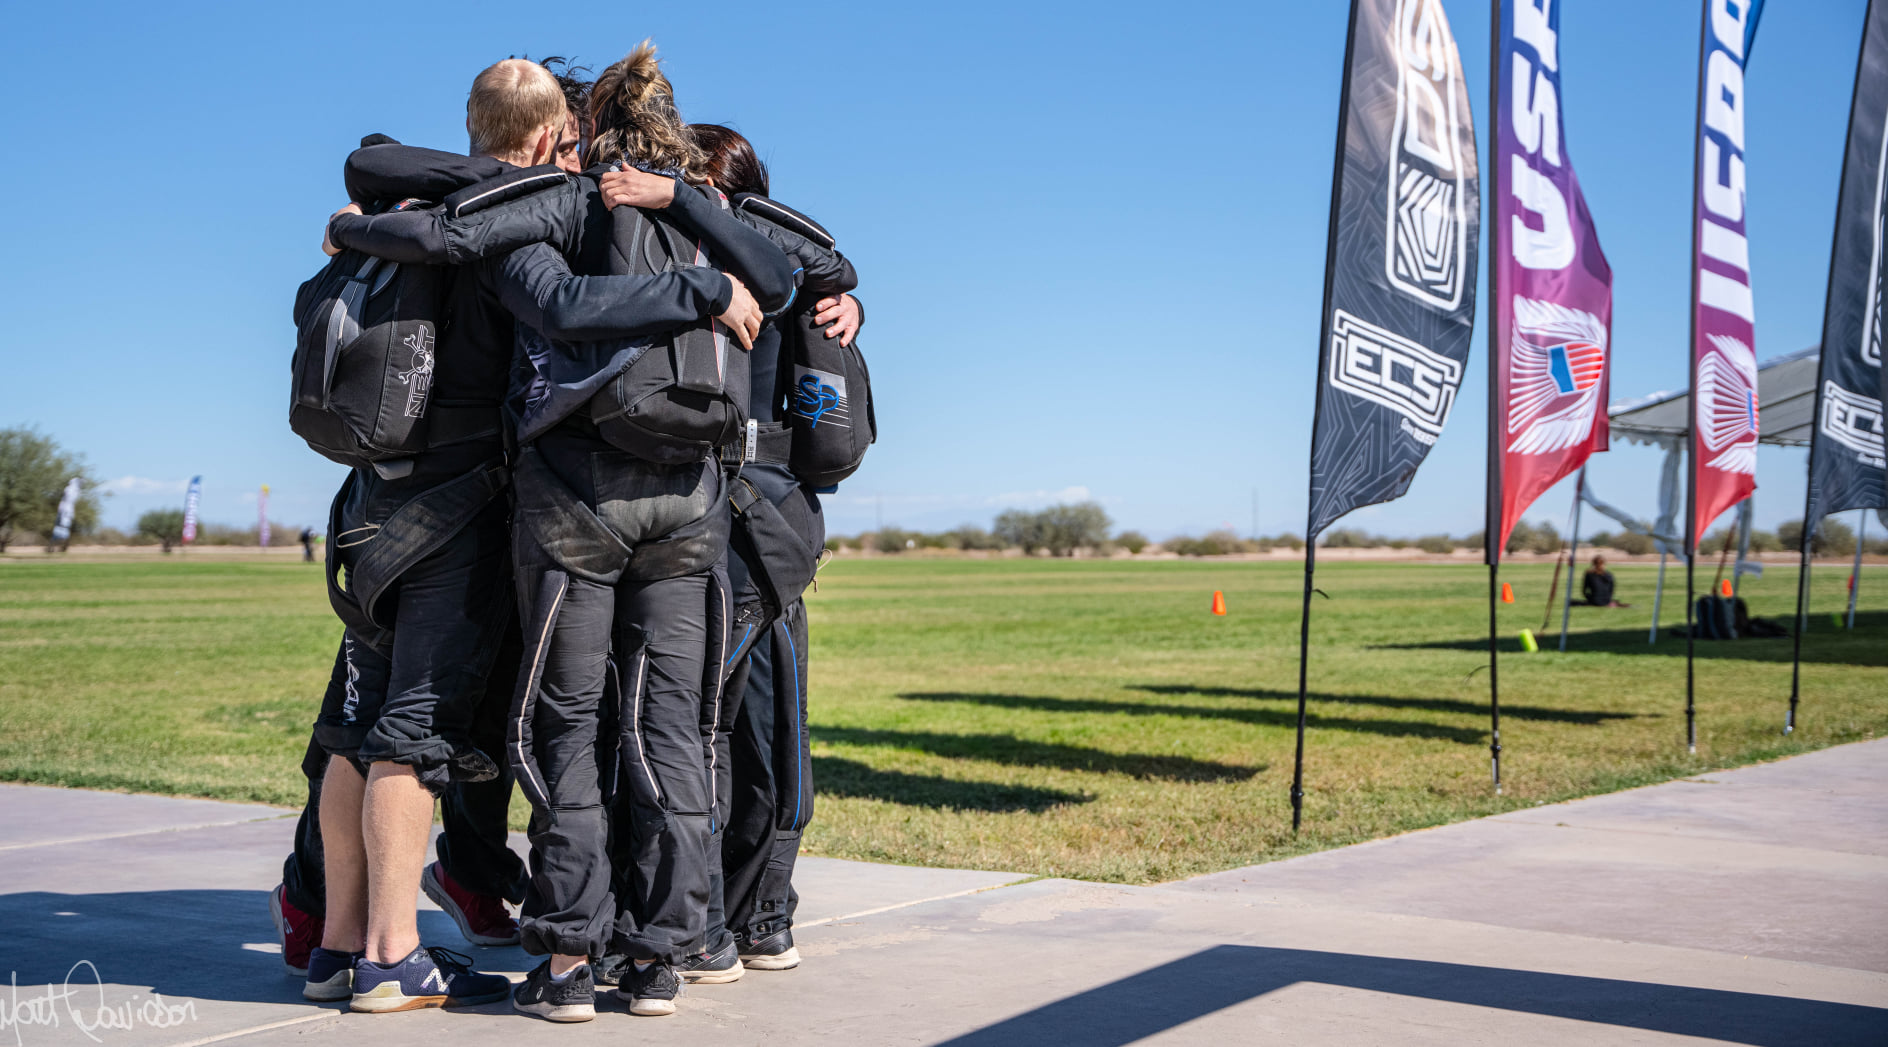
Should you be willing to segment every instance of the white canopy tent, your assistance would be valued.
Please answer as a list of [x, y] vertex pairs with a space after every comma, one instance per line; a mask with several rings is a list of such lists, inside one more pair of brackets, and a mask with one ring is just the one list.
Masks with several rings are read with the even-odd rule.
[[[1688, 443], [1691, 404], [1689, 392], [1664, 392], [1608, 406], [1611, 437], [1665, 449], [1657, 520], [1648, 522], [1600, 500], [1582, 474], [1579, 499], [1632, 531], [1653, 537], [1662, 554], [1650, 642], [1656, 641], [1666, 556], [1683, 557], [1683, 526], [1678, 523], [1683, 482], [1683, 463]], [[1807, 448], [1814, 422], [1820, 346], [1813, 346], [1760, 363], [1758, 377], [1759, 443]], [[1751, 514], [1749, 499], [1738, 506], [1739, 553], [1733, 573], [1734, 587], [1745, 574], [1761, 574], [1761, 564], [1747, 562]], [[1564, 608], [1561, 648], [1565, 650], [1566, 614]]]

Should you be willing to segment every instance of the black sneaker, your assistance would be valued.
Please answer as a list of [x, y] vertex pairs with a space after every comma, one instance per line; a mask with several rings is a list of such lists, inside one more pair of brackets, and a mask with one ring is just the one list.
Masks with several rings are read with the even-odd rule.
[[364, 954], [337, 951], [316, 947], [310, 952], [303, 991], [303, 997], [311, 1001], [330, 1002], [350, 999], [353, 993], [353, 972]]
[[747, 943], [739, 949], [739, 959], [746, 968], [766, 971], [785, 970], [797, 967], [802, 960], [794, 945], [790, 927], [782, 929]]
[[600, 988], [615, 988], [633, 967], [633, 961], [627, 954], [612, 953], [591, 961], [594, 984]]
[[692, 983], [717, 984], [731, 982], [742, 978], [745, 969], [739, 956], [737, 942], [731, 936], [722, 948], [690, 956], [678, 966], [678, 971], [685, 980]]
[[502, 975], [475, 973], [467, 956], [440, 947], [416, 948], [398, 964], [384, 965], [361, 959], [355, 967], [350, 1009], [356, 1012], [379, 1013], [445, 1006], [473, 1006], [501, 1001], [510, 993], [510, 980]]
[[620, 982], [616, 996], [630, 1004], [630, 1013], [643, 1016], [661, 1016], [675, 1013], [675, 1000], [683, 991], [683, 981], [674, 966], [658, 961], [639, 968], [633, 964], [620, 972]]
[[590, 964], [578, 965], [561, 984], [552, 980], [547, 959], [528, 974], [512, 994], [513, 1008], [519, 1012], [558, 1022], [576, 1022], [593, 1020], [596, 1015], [594, 1003], [595, 985]]

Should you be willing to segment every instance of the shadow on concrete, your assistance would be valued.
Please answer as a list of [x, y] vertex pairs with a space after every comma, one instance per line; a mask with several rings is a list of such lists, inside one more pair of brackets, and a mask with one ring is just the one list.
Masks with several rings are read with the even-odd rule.
[[[1832, 625], [1828, 608], [1812, 613], [1803, 641], [1802, 659], [1805, 663], [1871, 666], [1888, 666], [1888, 645], [1881, 641], [1888, 629], [1888, 612], [1858, 611], [1854, 631]], [[1683, 658], [1685, 654], [1682, 597], [1661, 616], [1665, 623], [1657, 643], [1648, 645], [1645, 625], [1623, 629], [1569, 630], [1568, 654], [1595, 653]], [[1792, 636], [1724, 641], [1699, 640], [1695, 646], [1698, 660], [1731, 660], [1789, 664], [1792, 658]], [[1486, 653], [1486, 635], [1466, 639], [1366, 645], [1367, 650], [1455, 650]], [[1544, 652], [1558, 650], [1558, 621], [1552, 629], [1538, 636]], [[1522, 653], [1518, 641], [1511, 635], [1501, 637], [1500, 648], [1503, 653]], [[1787, 616], [1767, 618], [1786, 627], [1793, 624]], [[1603, 609], [1589, 609], [1596, 615]]]
[[1219, 782], [1248, 780], [1265, 769], [1265, 765], [1243, 766], [1162, 754], [1116, 753], [1094, 748], [1036, 741], [997, 734], [959, 734], [887, 730], [847, 727], [816, 727], [813, 732], [817, 741], [859, 746], [914, 750], [948, 758], [978, 760], [1014, 765], [1099, 773], [1118, 773], [1138, 778], [1177, 781]]
[[[1308, 694], [1308, 701], [1314, 703], [1413, 709], [1487, 717], [1489, 710], [1488, 703], [1454, 699], [1322, 694]], [[1562, 709], [1523, 705], [1510, 705], [1504, 702], [1500, 708], [1503, 718], [1589, 725], [1597, 725], [1610, 720], [1662, 715], [1588, 710]], [[1129, 689], [1164, 695], [1193, 695], [1287, 701], [1295, 708], [1296, 693], [1275, 690], [1183, 685], [1136, 685]]]
[[[221, 890], [171, 890], [84, 894], [29, 892], [0, 895], [0, 973], [11, 972], [21, 1000], [67, 984], [91, 994], [93, 985], [144, 987], [176, 1000], [193, 999], [246, 1003], [289, 1003], [345, 1009], [347, 1005], [310, 1004], [300, 996], [302, 982], [285, 974], [269, 909], [267, 891]], [[473, 956], [477, 968], [513, 969], [523, 960], [517, 949], [486, 949], [469, 946], [448, 915], [425, 909], [418, 914], [422, 940]], [[120, 1006], [126, 999], [108, 988], [107, 1003]], [[96, 1006], [96, 995], [74, 997], [87, 1006]]]
[[1025, 811], [1035, 813], [1061, 805], [1091, 802], [1092, 796], [1030, 786], [961, 780], [889, 770], [879, 770], [859, 762], [836, 757], [815, 755], [812, 759], [814, 780], [818, 795], [875, 799], [902, 805], [1002, 813]]
[[[901, 698], [919, 701], [954, 702], [1070, 714], [1119, 714], [1139, 716], [1171, 716], [1229, 720], [1248, 724], [1296, 729], [1296, 713], [1294, 709], [1220, 708], [1147, 702], [1128, 702], [1097, 699], [1069, 699], [996, 693], [951, 692], [919, 692], [899, 694]], [[1376, 734], [1385, 736], [1427, 738], [1463, 744], [1481, 745], [1486, 733], [1480, 730], [1432, 723], [1392, 720], [1337, 718], [1309, 714], [1306, 725], [1311, 728]]]
[[1865, 1006], [1623, 980], [1305, 950], [1228, 945], [1212, 948], [943, 1042], [939, 1047], [1043, 1047], [1050, 1044], [1125, 1045], [1296, 983], [1315, 983], [1761, 1047], [1808, 1045], [1880, 1044], [1888, 1023], [1888, 1010]]

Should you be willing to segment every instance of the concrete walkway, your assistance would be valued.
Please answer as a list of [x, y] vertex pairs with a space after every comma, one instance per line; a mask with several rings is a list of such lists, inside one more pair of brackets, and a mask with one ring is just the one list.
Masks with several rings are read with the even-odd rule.
[[[1219, 1044], [1888, 1044], [1888, 739], [1669, 784], [1498, 817], [1152, 888], [808, 859], [803, 864], [802, 969], [691, 990], [674, 1018], [635, 1018], [606, 996], [597, 1022], [559, 1027], [510, 1014], [505, 1006], [366, 1017], [303, 1002], [281, 968], [265, 904], [290, 838], [293, 814], [269, 807], [0, 785], [0, 966], [15, 987], [0, 986], [0, 1044], [343, 1045], [450, 1040], [457, 1047], [647, 1043], [1018, 1045]], [[531, 963], [516, 949], [471, 949], [430, 904], [421, 917], [426, 940], [475, 953], [483, 968], [521, 974]]]

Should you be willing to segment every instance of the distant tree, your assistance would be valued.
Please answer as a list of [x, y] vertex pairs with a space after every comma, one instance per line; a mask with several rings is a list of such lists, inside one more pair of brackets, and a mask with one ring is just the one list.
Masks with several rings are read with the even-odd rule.
[[161, 543], [163, 553], [167, 554], [171, 552], [174, 544], [181, 541], [184, 522], [184, 511], [180, 509], [158, 509], [145, 512], [137, 521], [137, 532], [155, 539]]
[[1356, 529], [1340, 528], [1326, 532], [1322, 544], [1325, 548], [1376, 548], [1385, 544], [1387, 540]]
[[1039, 514], [1023, 510], [1008, 510], [995, 517], [991, 533], [1008, 545], [1019, 547], [1027, 554], [1033, 554], [1047, 544], [1041, 520]]
[[898, 553], [917, 546], [919, 540], [923, 536], [915, 532], [909, 532], [896, 528], [888, 528], [880, 529], [873, 537], [874, 548], [881, 553]]
[[1141, 532], [1134, 530], [1126, 530], [1117, 534], [1114, 540], [1116, 544], [1127, 550], [1131, 555], [1138, 555], [1149, 543], [1147, 538]]
[[1162, 546], [1168, 550], [1182, 556], [1201, 556], [1228, 555], [1252, 550], [1256, 543], [1251, 543], [1229, 530], [1214, 530], [1199, 539], [1183, 536], [1167, 540]]
[[1107, 540], [1113, 522], [1103, 508], [1096, 502], [1087, 501], [1068, 505], [1059, 504], [1044, 510], [1039, 514], [1044, 535], [1044, 544], [1054, 556], [1071, 556], [1076, 549], [1101, 547]]
[[1559, 554], [1563, 548], [1563, 541], [1552, 523], [1543, 523], [1535, 526], [1532, 539], [1528, 547], [1530, 551], [1540, 554]]
[[975, 525], [966, 523], [943, 535], [948, 545], [961, 550], [980, 550], [984, 551], [999, 550], [1007, 546], [1003, 539]]
[[[1811, 541], [1811, 553], [1815, 556], [1849, 556], [1854, 554], [1856, 538], [1854, 530], [1837, 517], [1828, 516], [1823, 518]], [[1800, 550], [1802, 541], [1802, 520], [1791, 520], [1779, 525], [1776, 534], [1778, 540], [1785, 550], [1794, 552]]]
[[1273, 540], [1277, 545], [1281, 545], [1296, 551], [1302, 550], [1305, 544], [1304, 540], [1293, 532], [1283, 532]]
[[1504, 549], [1505, 553], [1515, 553], [1527, 548], [1532, 543], [1534, 536], [1534, 528], [1524, 520], [1516, 522], [1510, 532]]
[[1752, 552], [1760, 553], [1781, 551], [1781, 546], [1776, 535], [1772, 532], [1756, 529], [1752, 529], [1750, 536], [1750, 543], [1749, 547]]
[[1415, 540], [1415, 545], [1422, 551], [1433, 554], [1449, 554], [1455, 547], [1455, 541], [1445, 534], [1423, 536]]
[[1596, 540], [1595, 545], [1603, 545], [1629, 555], [1642, 555], [1656, 551], [1655, 543], [1649, 536], [1632, 531], [1623, 531], [1611, 536], [1607, 542], [1601, 543]]
[[62, 451], [57, 442], [28, 426], [0, 430], [0, 552], [4, 552], [16, 533], [26, 531], [48, 535], [57, 521], [57, 508], [67, 484], [75, 475], [82, 480], [82, 492], [75, 510], [73, 535], [85, 534], [97, 526], [99, 514], [99, 485], [81, 456]]

